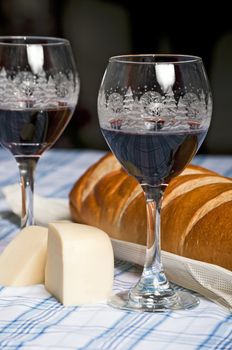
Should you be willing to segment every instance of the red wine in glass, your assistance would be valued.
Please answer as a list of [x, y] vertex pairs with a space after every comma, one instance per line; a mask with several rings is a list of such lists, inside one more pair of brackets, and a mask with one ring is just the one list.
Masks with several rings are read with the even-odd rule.
[[1, 125], [0, 132], [0, 142], [4, 148], [8, 149], [19, 162], [21, 158], [30, 157], [40, 157], [42, 153], [53, 145], [62, 133], [67, 125], [73, 113], [73, 108], [65, 107], [59, 107], [61, 108], [41, 109], [9, 110], [0, 110], [0, 121]]
[[107, 142], [113, 153], [130, 175], [134, 176], [141, 184], [145, 183], [153, 185], [168, 184], [171, 179], [181, 173], [186, 166], [195, 154], [204, 140], [207, 130], [190, 130], [177, 132], [165, 131], [160, 130], [155, 132], [146, 133], [132, 132], [110, 129], [105, 129], [101, 128], [102, 132]]

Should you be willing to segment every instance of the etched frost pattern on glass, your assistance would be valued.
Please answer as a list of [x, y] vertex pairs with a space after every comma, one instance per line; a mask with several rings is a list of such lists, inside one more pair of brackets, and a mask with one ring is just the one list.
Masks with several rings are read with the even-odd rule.
[[149, 92], [145, 92], [141, 97], [139, 103], [141, 107], [142, 115], [146, 117], [147, 115], [155, 117], [159, 117], [161, 113], [162, 107], [162, 97], [160, 93], [151, 91], [147, 91]]
[[79, 94], [79, 83], [77, 78], [71, 71], [65, 74], [61, 72], [51, 75], [46, 75], [44, 71], [43, 71], [38, 75], [28, 71], [21, 71], [17, 73], [7, 73], [4, 67], [0, 71], [0, 103], [2, 109], [12, 109], [35, 108], [49, 108], [71, 106], [75, 106], [78, 94]]
[[181, 123], [181, 128], [192, 128], [190, 129], [205, 127], [209, 126], [212, 107], [211, 97], [204, 94], [203, 90], [196, 91], [198, 93], [189, 92], [178, 94], [171, 90], [166, 93], [162, 93], [155, 91], [147, 91], [141, 94], [134, 90], [129, 86], [121, 92], [116, 91], [108, 93], [100, 90], [98, 101], [98, 107], [104, 121], [105, 127], [118, 129], [125, 128], [129, 128], [140, 120], [140, 126], [147, 130], [160, 129], [172, 127], [173, 128], [178, 127]]

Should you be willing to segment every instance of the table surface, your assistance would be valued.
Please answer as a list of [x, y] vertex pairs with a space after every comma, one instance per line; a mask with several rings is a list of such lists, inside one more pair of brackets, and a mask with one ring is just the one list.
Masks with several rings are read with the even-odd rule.
[[[81, 307], [64, 307], [53, 298], [45, 289], [43, 285], [36, 285], [22, 288], [0, 287], [0, 349], [34, 349], [76, 349], [107, 350], [112, 349], [119, 350], [140, 349], [145, 350], [152, 349], [176, 349], [180, 350], [197, 349], [232, 349], [232, 316], [229, 312], [200, 296], [200, 304], [196, 309], [189, 311], [176, 311], [164, 313], [140, 313], [123, 311], [110, 308], [105, 302]], [[71, 151], [53, 150], [46, 153], [41, 159], [37, 167], [35, 192], [44, 196], [66, 198], [73, 184], [89, 165], [96, 161], [103, 153], [98, 151]], [[2, 194], [0, 194], [0, 245], [6, 245], [14, 236], [18, 229], [19, 219], [10, 212]], [[137, 280], [139, 273], [138, 267], [126, 262], [121, 261], [116, 263], [114, 291], [126, 289]], [[197, 156], [192, 162], [209, 168], [227, 176], [232, 176], [232, 156]], [[0, 148], [0, 187], [18, 182], [18, 170], [15, 162], [8, 153]]]

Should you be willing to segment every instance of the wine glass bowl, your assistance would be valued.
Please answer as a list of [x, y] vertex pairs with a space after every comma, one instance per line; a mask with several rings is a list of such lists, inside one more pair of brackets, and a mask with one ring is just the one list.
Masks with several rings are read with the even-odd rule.
[[137, 284], [129, 291], [117, 294], [110, 299], [109, 304], [123, 309], [143, 311], [162, 311], [174, 309], [186, 309], [195, 307], [199, 302], [197, 298], [189, 293], [177, 291], [171, 287], [165, 275], [162, 264], [160, 245], [160, 214], [163, 194], [171, 179], [181, 173], [196, 153], [204, 139], [210, 124], [212, 109], [212, 100], [208, 82], [201, 58], [192, 56], [174, 55], [128, 55], [112, 57], [109, 61], [99, 92], [98, 103], [98, 113], [101, 130], [109, 146], [116, 157], [128, 173], [136, 178], [141, 185], [145, 195], [147, 212], [147, 244], [145, 264], [142, 275]]
[[69, 121], [76, 105], [79, 93], [79, 81], [70, 45], [67, 39], [44, 37], [0, 37], [0, 120], [1, 124], [0, 133], [0, 144], [12, 153], [19, 167], [22, 191], [22, 216], [21, 227], [34, 224], [33, 209], [33, 190], [34, 182], [33, 177], [36, 164], [42, 154], [54, 144], [63, 132]]

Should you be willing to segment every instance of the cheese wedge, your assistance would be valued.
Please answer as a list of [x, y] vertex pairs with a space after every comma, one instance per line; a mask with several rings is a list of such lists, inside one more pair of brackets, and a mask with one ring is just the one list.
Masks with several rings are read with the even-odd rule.
[[0, 256], [0, 285], [5, 286], [23, 286], [43, 283], [44, 279], [46, 259], [47, 241], [47, 228], [36, 226], [30, 226], [25, 228], [15, 236], [15, 237], [7, 246]]
[[66, 223], [55, 223], [49, 224], [48, 233], [48, 242], [47, 261], [45, 273], [45, 288], [58, 299], [63, 305], [77, 305], [95, 303], [106, 300], [110, 295], [112, 291], [114, 268], [114, 263], [113, 252], [111, 242], [107, 234], [101, 230], [90, 226], [72, 223]]

